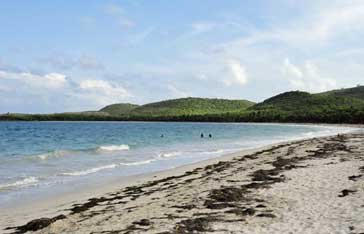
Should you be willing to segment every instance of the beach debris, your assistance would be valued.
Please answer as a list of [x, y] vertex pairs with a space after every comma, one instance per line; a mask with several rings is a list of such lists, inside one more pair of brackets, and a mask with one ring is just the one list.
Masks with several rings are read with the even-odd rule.
[[196, 205], [194, 204], [181, 204], [183, 205], [178, 205], [172, 206], [173, 208], [182, 209], [190, 210], [196, 208]]
[[197, 233], [210, 231], [210, 222], [216, 221], [216, 217], [211, 216], [207, 216], [205, 217], [201, 217], [183, 220], [181, 222], [177, 223], [175, 227], [174, 228], [174, 232], [172, 233], [178, 234]]
[[133, 223], [134, 225], [145, 226], [149, 226], [153, 223], [149, 220], [147, 219], [142, 219], [138, 221], [134, 221]]
[[64, 215], [59, 215], [52, 218], [43, 218], [35, 219], [22, 226], [11, 228], [7, 228], [7, 230], [15, 229], [17, 231], [13, 232], [16, 234], [20, 234], [25, 233], [29, 231], [37, 231], [46, 227], [59, 220], [66, 219], [66, 216]]
[[252, 208], [236, 208], [226, 211], [226, 213], [232, 213], [239, 216], [253, 216], [255, 214], [256, 210]]
[[356, 181], [364, 175], [352, 175], [354, 176], [349, 176], [348, 179], [354, 181]]
[[244, 188], [232, 187], [224, 187], [220, 189], [214, 189], [210, 191], [209, 196], [208, 194], [209, 199], [204, 202], [204, 204], [207, 208], [212, 209], [222, 209], [228, 207], [233, 207], [237, 205], [235, 203], [240, 201], [244, 199], [244, 193], [248, 193], [247, 192]]
[[276, 218], [276, 215], [269, 213], [262, 213], [255, 216], [259, 217], [263, 217], [272, 218]]
[[355, 190], [343, 189], [345, 190], [342, 190], [340, 195], [337, 196], [340, 197], [344, 197], [352, 193], [358, 192]]

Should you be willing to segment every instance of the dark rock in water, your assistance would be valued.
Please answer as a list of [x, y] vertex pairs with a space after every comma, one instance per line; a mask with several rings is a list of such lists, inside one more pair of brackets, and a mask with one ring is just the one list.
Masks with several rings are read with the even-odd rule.
[[33, 220], [22, 226], [17, 227], [13, 228], [7, 228], [10, 229], [14, 229], [16, 230], [15, 233], [25, 233], [29, 231], [36, 231], [44, 228], [50, 225], [58, 220], [64, 219], [67, 217], [64, 215], [60, 215], [52, 218], [42, 218]]
[[354, 193], [357, 191], [353, 190], [343, 189], [345, 190], [342, 190], [340, 195], [337, 196], [342, 197], [344, 197], [350, 194], [350, 193]]
[[133, 222], [133, 224], [143, 226], [149, 226], [153, 223], [149, 220], [147, 219], [141, 219], [141, 220]]

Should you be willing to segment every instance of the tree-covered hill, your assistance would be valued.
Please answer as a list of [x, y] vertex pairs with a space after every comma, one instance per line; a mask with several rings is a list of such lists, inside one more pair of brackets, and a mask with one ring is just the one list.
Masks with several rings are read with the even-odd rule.
[[286, 92], [270, 98], [258, 104], [249, 101], [243, 100], [209, 99], [205, 98], [185, 98], [162, 101], [139, 106], [131, 104], [115, 104], [105, 107], [98, 111], [67, 113], [29, 115], [25, 114], [13, 114], [9, 113], [0, 115], [0, 120], [37, 120], [41, 121], [46, 120], [80, 120], [117, 121], [121, 120], [128, 121], [203, 121], [207, 122], [211, 121], [222, 122], [285, 122], [308, 123], [364, 123], [364, 86], [359, 86], [354, 88], [335, 90], [322, 93], [312, 94], [305, 92], [296, 91]]
[[122, 115], [127, 114], [134, 109], [138, 107], [138, 105], [127, 103], [120, 103], [118, 104], [113, 104], [103, 107], [105, 108], [100, 109], [100, 112], [105, 112], [110, 114], [111, 115]]
[[356, 98], [364, 100], [364, 86], [357, 86], [357, 87], [342, 89], [334, 90], [322, 93], [319, 95], [324, 95], [340, 97], [349, 97]]
[[283, 93], [268, 99], [263, 102], [249, 108], [245, 118], [250, 121], [269, 122], [306, 122], [341, 123], [363, 123], [364, 117], [364, 91], [361, 86], [356, 88], [336, 90], [329, 92], [313, 94], [296, 91]]
[[235, 100], [219, 99], [197, 98], [183, 98], [177, 99], [169, 100], [147, 104], [136, 108], [129, 112], [130, 115], [143, 116], [171, 116], [194, 115], [217, 114], [229, 113], [234, 112], [242, 112], [255, 103], [245, 100]]
[[145, 117], [158, 116], [171, 116], [194, 115], [214, 114], [218, 114], [236, 112], [242, 112], [255, 103], [245, 100], [234, 100], [220, 99], [198, 98], [180, 98], [152, 103], [140, 106], [132, 104], [125, 104], [123, 103], [110, 105], [103, 108], [100, 111], [108, 113], [111, 115], [126, 116], [132, 117], [133, 116]]

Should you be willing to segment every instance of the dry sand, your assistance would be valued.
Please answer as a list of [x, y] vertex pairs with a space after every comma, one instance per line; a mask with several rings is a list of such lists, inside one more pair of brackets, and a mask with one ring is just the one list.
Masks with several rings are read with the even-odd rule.
[[[55, 211], [47, 213], [55, 215], [47, 218], [34, 219], [26, 224], [2, 231], [22, 233], [33, 230], [37, 233], [203, 233], [348, 233], [356, 234], [364, 233], [364, 134], [355, 133], [343, 135], [310, 139], [279, 144], [254, 151], [244, 152], [166, 172], [160, 173], [133, 181], [132, 185], [115, 187], [107, 193], [96, 196], [86, 201], [73, 204], [65, 203]], [[15, 223], [20, 221], [9, 212], [0, 218], [0, 225]], [[44, 213], [37, 213], [41, 218]]]

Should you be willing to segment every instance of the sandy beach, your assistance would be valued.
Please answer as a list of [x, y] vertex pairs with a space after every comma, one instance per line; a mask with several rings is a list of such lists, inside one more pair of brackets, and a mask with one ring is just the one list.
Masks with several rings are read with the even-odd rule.
[[146, 233], [297, 233], [364, 233], [364, 134], [359, 132], [342, 135], [287, 142], [225, 156], [172, 170], [136, 177], [122, 183], [117, 182], [105, 187], [73, 196], [60, 198], [55, 201], [45, 201], [41, 204], [12, 210], [3, 210], [0, 220], [1, 232], [8, 233]]

